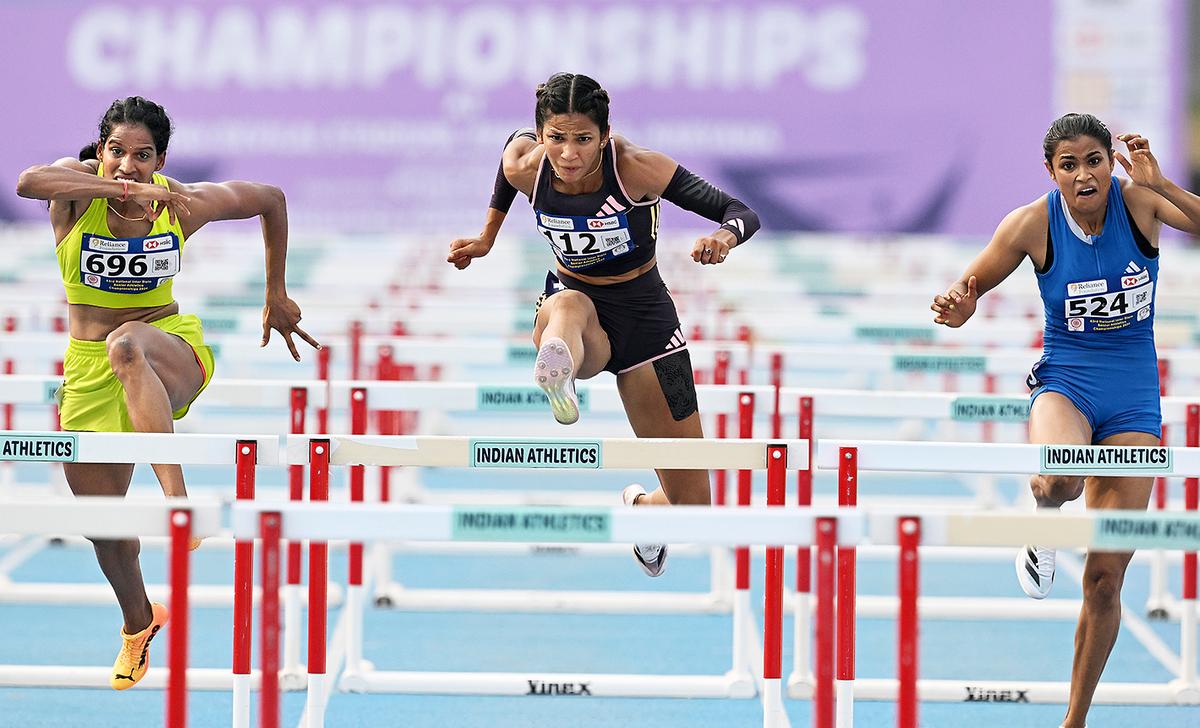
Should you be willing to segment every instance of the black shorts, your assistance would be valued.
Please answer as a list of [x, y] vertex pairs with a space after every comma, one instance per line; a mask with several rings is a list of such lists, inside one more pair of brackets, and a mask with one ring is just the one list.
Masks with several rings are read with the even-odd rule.
[[630, 281], [607, 285], [592, 285], [566, 275], [561, 279], [553, 272], [548, 273], [544, 292], [537, 302], [538, 310], [546, 298], [564, 289], [579, 291], [587, 296], [596, 308], [600, 325], [609, 338], [611, 356], [604, 369], [615, 374], [626, 372], [685, 348], [686, 344], [674, 304], [657, 268], [653, 269]]

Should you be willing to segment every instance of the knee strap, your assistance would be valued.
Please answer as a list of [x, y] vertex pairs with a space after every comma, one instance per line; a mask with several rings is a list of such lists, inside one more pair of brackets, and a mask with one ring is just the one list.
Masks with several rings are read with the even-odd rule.
[[653, 361], [653, 366], [673, 419], [678, 422], [698, 411], [697, 396], [689, 353], [687, 348]]

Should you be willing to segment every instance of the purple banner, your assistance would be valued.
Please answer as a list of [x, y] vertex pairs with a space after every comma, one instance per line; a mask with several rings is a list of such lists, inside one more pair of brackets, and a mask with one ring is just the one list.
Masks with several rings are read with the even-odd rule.
[[[687, 0], [512, 2], [187, 3], [141, 0], [135, 3], [21, 3], [0, 8], [5, 39], [8, 110], [0, 124], [0, 168], [10, 191], [21, 168], [72, 154], [96, 135], [98, 119], [113, 99], [138, 93], [164, 104], [177, 126], [165, 172], [182, 180], [243, 178], [279, 184], [288, 195], [293, 227], [471, 233], [481, 225], [502, 143], [512, 129], [532, 124], [535, 85], [559, 69], [589, 73], [611, 91], [613, 131], [673, 157], [757, 208], [767, 229], [989, 233], [1006, 211], [1046, 191], [1039, 143], [1052, 117], [1051, 4], [1038, 0], [991, 4], [857, 0], [706, 2]], [[0, 220], [43, 216], [45, 208], [10, 194], [0, 198]]]

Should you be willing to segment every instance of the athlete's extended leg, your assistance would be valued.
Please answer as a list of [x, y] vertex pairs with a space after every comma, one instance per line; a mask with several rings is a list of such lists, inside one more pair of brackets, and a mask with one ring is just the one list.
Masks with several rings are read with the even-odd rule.
[[[99, 565], [114, 591], [123, 615], [125, 632], [132, 634], [146, 628], [151, 622], [151, 606], [146, 594], [139, 563], [140, 543], [139, 539], [90, 539], [93, 543]], [[64, 471], [69, 485], [75, 496], [124, 496], [127, 491], [133, 470], [133, 464], [63, 463]]]
[[[1030, 442], [1041, 444], [1067, 444], [1086, 445], [1091, 443], [1091, 428], [1089, 422], [1068, 398], [1058, 392], [1043, 392], [1034, 401], [1030, 417]], [[1032, 598], [1041, 599], [1048, 595], [1054, 579], [1056, 551], [1051, 548], [1027, 545], [1017, 555], [1015, 565], [1018, 582], [1025, 593]], [[1084, 480], [1081, 476], [1035, 475], [1030, 478], [1030, 486], [1039, 508], [1058, 508], [1065, 502], [1077, 499], [1084, 489]]]
[[[618, 375], [618, 389], [631, 425], [637, 437], [703, 438], [689, 355], [684, 350]], [[661, 486], [648, 494], [639, 483], [626, 487], [621, 497], [627, 505], [638, 506], [709, 504], [711, 495], [707, 470], [658, 469], [656, 473]], [[634, 556], [646, 574], [655, 578], [663, 573], [668, 552], [667, 543], [634, 545]]]
[[[137, 432], [156, 433], [174, 432], [172, 413], [193, 400], [203, 383], [204, 374], [191, 347], [179, 337], [142, 322], [129, 322], [120, 326], [106, 338], [108, 356], [112, 369], [124, 388], [130, 420]], [[153, 468], [166, 496], [186, 496], [181, 465], [176, 464], [154, 464]]]
[[[1083, 603], [1077, 627], [1068, 712], [1063, 724], [1067, 728], [1082, 728], [1096, 687], [1118, 634], [1121, 616], [1120, 597], [1124, 576], [1133, 552], [1088, 552], [1083, 577]], [[1085, 494], [1088, 509], [1116, 509], [1143, 510], [1147, 508], [1152, 490], [1153, 478], [1088, 477]], [[1118, 433], [1104, 439], [1101, 445], [1157, 446], [1160, 438], [1147, 433]]]
[[[618, 389], [632, 428], [638, 437], [703, 438], [701, 419], [696, 404], [696, 397], [689, 356], [684, 350], [619, 375], [617, 379]], [[690, 504], [707, 505], [712, 501], [708, 470], [656, 470], [661, 487], [637, 500], [640, 505], [681, 505]]]
[[538, 312], [533, 333], [533, 340], [538, 349], [534, 370], [535, 383], [547, 394], [556, 419], [563, 424], [573, 424], [579, 415], [574, 386], [575, 379], [588, 379], [601, 372], [611, 357], [611, 348], [607, 335], [600, 325], [594, 304], [589, 297], [578, 291], [564, 290], [547, 297]]

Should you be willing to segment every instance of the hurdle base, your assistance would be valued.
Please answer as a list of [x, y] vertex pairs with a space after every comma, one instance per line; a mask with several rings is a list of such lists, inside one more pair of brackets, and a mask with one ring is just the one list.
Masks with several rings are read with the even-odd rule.
[[[1010, 681], [980, 681], [930, 679], [918, 681], [918, 698], [923, 701], [938, 702], [973, 702], [1067, 704], [1069, 698], [1070, 682]], [[1162, 705], [1191, 704], [1200, 698], [1197, 686], [1176, 681], [1171, 683], [1099, 683], [1092, 704], [1119, 705]], [[898, 692], [898, 681], [894, 679], [860, 679], [854, 681], [854, 700], [883, 701], [896, 701]], [[805, 698], [812, 695], [813, 684], [789, 681], [787, 695], [791, 698]]]
[[372, 673], [376, 670], [374, 663], [368, 660], [363, 659], [359, 661], [357, 666], [353, 666], [347, 663], [344, 667], [337, 684], [338, 689], [343, 692], [360, 693], [367, 692], [362, 688], [365, 684], [362, 679], [363, 675]]
[[789, 678], [786, 684], [786, 695], [790, 698], [804, 700], [811, 700], [814, 694], [815, 676], [810, 672], [804, 675], [800, 675], [793, 673]]
[[[90, 688], [110, 690], [111, 667], [35, 665], [0, 665], [0, 687]], [[219, 691], [233, 691], [236, 682], [249, 683], [249, 690], [259, 690], [261, 676], [259, 670], [253, 670], [248, 677], [235, 675], [227, 668], [188, 668], [187, 673], [188, 690]], [[148, 671], [144, 678], [130, 689], [165, 689], [170, 671], [163, 665]]]
[[354, 674], [349, 681], [344, 676], [339, 686], [348, 691], [366, 693], [440, 694], [445, 695], [536, 696], [562, 695], [600, 697], [723, 698], [753, 698], [757, 693], [754, 678], [748, 673], [728, 673], [724, 675], [670, 675], [554, 673], [409, 672], [373, 671]]
[[1200, 683], [1191, 682], [1181, 679], [1177, 679], [1169, 683], [1169, 687], [1175, 691], [1175, 703], [1187, 705], [1196, 705], [1200, 704]]
[[[0, 604], [103, 605], [116, 604], [116, 598], [109, 584], [80, 584], [45, 582], [11, 582], [0, 584]], [[189, 607], [230, 607], [233, 603], [234, 589], [230, 586], [192, 584], [188, 590]], [[148, 584], [146, 588], [147, 596], [152, 601], [169, 604], [170, 588], [163, 584]], [[329, 607], [341, 606], [343, 599], [343, 591], [340, 585], [331, 582], [328, 593]], [[255, 585], [252, 596], [253, 604], [259, 604], [262, 590]], [[302, 603], [307, 605], [307, 589], [302, 595]]]
[[1181, 599], [1172, 594], [1168, 594], [1159, 599], [1149, 600], [1146, 605], [1147, 618], [1153, 621], [1164, 621], [1176, 623], [1180, 622], [1189, 607], [1200, 616], [1200, 611], [1197, 607], [1200, 602]]
[[[1034, 600], [1023, 597], [930, 597], [918, 598], [918, 611], [922, 619], [984, 621], [999, 620], [1076, 621], [1083, 601], [1076, 599], [1058, 599]], [[898, 600], [895, 596], [859, 595], [856, 601], [856, 612], [859, 617], [895, 619], [898, 613]], [[816, 602], [815, 597], [811, 603], [814, 610]]]
[[724, 614], [731, 612], [732, 604], [730, 597], [715, 592], [697, 593], [526, 590], [474, 589], [410, 589], [394, 584], [375, 596], [375, 605], [402, 611], [449, 611], [539, 613], [628, 614]]
[[279, 680], [280, 690], [288, 692], [295, 692], [307, 690], [308, 680], [308, 674], [303, 666], [293, 670], [283, 671], [279, 671]]

